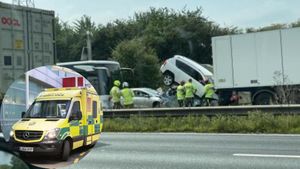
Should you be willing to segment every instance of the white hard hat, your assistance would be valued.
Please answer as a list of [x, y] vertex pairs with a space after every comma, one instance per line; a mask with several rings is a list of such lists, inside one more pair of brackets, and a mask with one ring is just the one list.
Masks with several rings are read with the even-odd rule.
[[127, 82], [123, 82], [122, 87], [123, 85], [123, 89], [125, 87], [129, 87], [129, 84]]

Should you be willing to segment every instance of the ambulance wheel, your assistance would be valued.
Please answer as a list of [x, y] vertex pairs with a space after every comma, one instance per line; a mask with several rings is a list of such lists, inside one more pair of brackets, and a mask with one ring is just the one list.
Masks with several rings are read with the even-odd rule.
[[62, 154], [61, 153], [61, 158], [63, 161], [67, 161], [69, 157], [71, 149], [70, 142], [67, 140], [66, 140], [63, 145]]

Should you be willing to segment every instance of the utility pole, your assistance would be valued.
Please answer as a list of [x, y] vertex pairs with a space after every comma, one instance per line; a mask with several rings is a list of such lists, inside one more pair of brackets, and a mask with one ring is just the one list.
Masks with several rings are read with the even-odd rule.
[[91, 39], [92, 33], [89, 31], [87, 31], [87, 48], [88, 56], [88, 60], [92, 60], [92, 52], [91, 43]]

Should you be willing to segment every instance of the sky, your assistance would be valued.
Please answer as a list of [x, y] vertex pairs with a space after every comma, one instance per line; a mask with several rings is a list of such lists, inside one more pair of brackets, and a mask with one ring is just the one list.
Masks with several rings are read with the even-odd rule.
[[[200, 6], [203, 10], [203, 16], [223, 26], [237, 26], [240, 28], [247, 28], [252, 27], [256, 28], [276, 23], [289, 23], [297, 21], [300, 17], [300, 0], [111, 0], [107, 1], [101, 0], [34, 0], [35, 4], [35, 7], [55, 11], [56, 15], [60, 17], [62, 21], [67, 21], [68, 23], [72, 23], [84, 15], [91, 16], [93, 21], [97, 24], [105, 24], [116, 19], [127, 19], [133, 16], [135, 12], [147, 11], [151, 7], [166, 7], [178, 10], [185, 8], [193, 10]], [[0, 1], [10, 3], [14, 0], [0, 0]]]

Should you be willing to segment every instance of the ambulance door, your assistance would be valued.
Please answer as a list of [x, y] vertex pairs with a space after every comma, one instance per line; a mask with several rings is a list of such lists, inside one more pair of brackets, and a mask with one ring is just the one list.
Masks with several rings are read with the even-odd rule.
[[93, 108], [93, 115], [94, 125], [95, 123], [94, 128], [94, 133], [96, 134], [100, 133], [100, 117], [99, 104], [100, 106], [99, 100], [94, 99], [92, 104]]
[[82, 146], [84, 141], [84, 129], [83, 127], [84, 117], [82, 113], [82, 106], [79, 98], [73, 98], [73, 102], [72, 107], [69, 118], [70, 132], [70, 136], [72, 137], [73, 141], [73, 149], [75, 149]]
[[93, 127], [94, 131], [92, 138], [92, 142], [94, 142], [95, 143], [98, 139], [99, 141], [100, 135], [100, 112], [99, 110], [100, 106], [99, 99], [95, 98], [97, 97], [95, 95], [92, 100], [92, 109], [93, 125], [94, 123]]
[[86, 123], [88, 131], [86, 139], [86, 144], [88, 145], [92, 143], [92, 136], [94, 133], [94, 122], [92, 114], [92, 99], [89, 93], [87, 97], [86, 101], [87, 99], [87, 104], [86, 108], [87, 118]]

